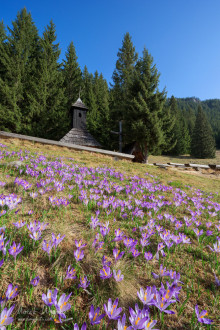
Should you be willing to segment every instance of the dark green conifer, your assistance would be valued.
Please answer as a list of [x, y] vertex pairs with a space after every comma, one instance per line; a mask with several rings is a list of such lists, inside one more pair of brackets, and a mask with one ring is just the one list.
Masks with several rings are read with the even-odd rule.
[[174, 137], [175, 143], [172, 149], [170, 149], [169, 154], [175, 155], [179, 155], [189, 153], [190, 151], [190, 137], [186, 121], [182, 112], [178, 107], [177, 101], [176, 100], [174, 96], [172, 96], [169, 102], [169, 104], [172, 116], [175, 123], [174, 124], [172, 132]]
[[68, 47], [66, 54], [66, 58], [63, 62], [63, 71], [64, 83], [65, 95], [67, 99], [67, 107], [68, 109], [72, 106], [70, 105], [75, 102], [79, 96], [80, 87], [82, 86], [82, 75], [81, 70], [77, 61], [77, 58], [74, 45], [72, 41]]
[[85, 66], [83, 73], [83, 100], [89, 109], [87, 116], [87, 127], [91, 134], [100, 142], [102, 146], [107, 147], [109, 146], [109, 136], [110, 132], [109, 121], [110, 121], [109, 116], [109, 94], [108, 85], [102, 74], [99, 75], [97, 70], [94, 75], [90, 74]]
[[168, 119], [163, 112], [166, 99], [166, 92], [164, 89], [161, 93], [158, 89], [159, 79], [160, 75], [157, 70], [152, 57], [146, 49], [144, 49], [142, 58], [139, 59], [136, 66], [135, 75], [132, 92], [134, 96], [128, 108], [127, 107], [126, 118], [124, 128], [125, 128], [126, 140], [128, 142], [136, 141], [139, 145], [145, 158], [145, 162], [147, 162], [148, 155], [166, 144], [165, 137], [166, 137], [166, 133], [163, 128], [165, 118]]
[[24, 8], [17, 15], [16, 20], [12, 22], [12, 28], [8, 28], [9, 34], [6, 41], [1, 44], [1, 49], [3, 46], [3, 51], [0, 56], [1, 58], [0, 62], [2, 71], [5, 72], [0, 81], [0, 95], [2, 96], [0, 110], [0, 115], [3, 119], [1, 122], [2, 129], [10, 130], [16, 132], [20, 132], [27, 133], [30, 129], [32, 114], [30, 110], [28, 96], [31, 92], [30, 81], [35, 78], [36, 68], [36, 58], [38, 54], [39, 38], [37, 29], [32, 20], [31, 14]]
[[124, 118], [124, 114], [125, 114], [128, 102], [129, 97], [130, 85], [131, 84], [134, 71], [135, 64], [137, 60], [138, 56], [133, 45], [130, 34], [127, 32], [124, 36], [122, 43], [122, 47], [119, 50], [117, 54], [118, 60], [117, 58], [116, 67], [113, 73], [112, 80], [113, 78], [113, 84], [111, 92], [112, 96], [111, 95], [112, 100], [111, 109], [111, 116], [114, 123], [115, 121], [118, 128], [118, 121]]
[[66, 133], [67, 127], [69, 124], [69, 115], [68, 117], [69, 110], [66, 106], [66, 99], [64, 95], [63, 80], [61, 69], [61, 65], [58, 61], [60, 53], [59, 45], [56, 41], [55, 24], [51, 21], [49, 25], [45, 29], [43, 36], [40, 41], [41, 43], [41, 53], [38, 72], [38, 82], [34, 86], [35, 90], [33, 102], [31, 104], [33, 113], [34, 111], [33, 125], [32, 125], [34, 134], [40, 137], [45, 137], [51, 139], [59, 139]]
[[191, 153], [193, 157], [200, 158], [214, 158], [216, 149], [215, 148], [215, 141], [213, 135], [213, 133], [211, 127], [203, 110], [201, 106], [199, 104], [196, 117], [195, 126], [193, 132], [192, 140], [191, 145]]

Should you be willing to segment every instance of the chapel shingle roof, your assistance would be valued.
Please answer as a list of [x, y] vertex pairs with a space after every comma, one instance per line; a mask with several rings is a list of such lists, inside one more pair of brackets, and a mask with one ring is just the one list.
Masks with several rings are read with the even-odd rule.
[[85, 129], [72, 128], [60, 141], [61, 142], [65, 143], [69, 143], [83, 146], [98, 147], [102, 147], [100, 143], [96, 141], [94, 137]]
[[79, 97], [76, 102], [72, 104], [72, 107], [78, 108], [86, 110], [88, 110], [88, 109]]

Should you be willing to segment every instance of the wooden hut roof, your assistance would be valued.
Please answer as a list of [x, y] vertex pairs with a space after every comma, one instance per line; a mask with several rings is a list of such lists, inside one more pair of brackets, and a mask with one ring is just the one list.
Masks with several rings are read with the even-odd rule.
[[83, 146], [97, 147], [100, 148], [102, 147], [100, 143], [96, 141], [94, 137], [85, 129], [72, 128], [60, 141], [61, 142], [66, 143], [70, 143]]
[[79, 108], [84, 110], [88, 110], [88, 109], [79, 97], [76, 102], [72, 104], [72, 107]]

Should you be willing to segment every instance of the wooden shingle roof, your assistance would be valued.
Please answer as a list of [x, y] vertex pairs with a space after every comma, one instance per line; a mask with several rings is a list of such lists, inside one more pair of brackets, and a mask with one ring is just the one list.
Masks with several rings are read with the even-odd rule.
[[100, 143], [96, 141], [94, 137], [85, 129], [72, 128], [60, 141], [60, 142], [65, 143], [69, 143], [78, 145], [83, 146], [97, 147], [100, 148], [102, 147]]
[[72, 104], [72, 107], [79, 108], [84, 110], [88, 110], [88, 109], [79, 97], [76, 102]]

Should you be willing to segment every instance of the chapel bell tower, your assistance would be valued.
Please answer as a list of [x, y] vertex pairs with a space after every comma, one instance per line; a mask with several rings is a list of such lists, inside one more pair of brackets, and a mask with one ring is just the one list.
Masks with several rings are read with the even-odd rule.
[[73, 104], [72, 105], [70, 111], [71, 109], [72, 124], [72, 128], [81, 129], [86, 129], [86, 117], [88, 109], [79, 97], [76, 102]]

